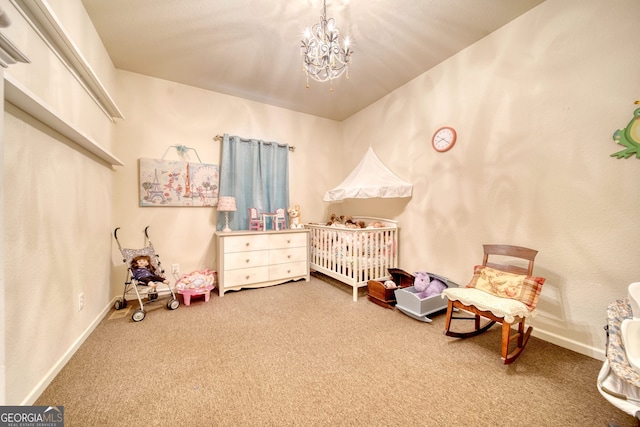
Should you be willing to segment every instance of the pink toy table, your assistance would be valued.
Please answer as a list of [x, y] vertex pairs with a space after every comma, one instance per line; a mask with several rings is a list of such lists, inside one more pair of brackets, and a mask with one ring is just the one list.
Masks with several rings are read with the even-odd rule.
[[208, 302], [210, 298], [210, 292], [214, 287], [213, 285], [194, 289], [182, 289], [177, 292], [182, 295], [184, 300], [184, 305], [189, 306], [191, 301], [191, 297], [194, 296], [204, 295], [205, 302]]

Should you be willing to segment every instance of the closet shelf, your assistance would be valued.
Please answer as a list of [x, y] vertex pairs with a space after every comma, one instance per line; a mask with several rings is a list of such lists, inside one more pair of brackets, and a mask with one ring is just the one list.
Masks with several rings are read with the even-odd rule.
[[51, 128], [83, 148], [92, 153], [110, 165], [123, 166], [124, 163], [96, 142], [62, 118], [47, 104], [5, 71], [4, 76], [4, 96], [5, 100]]

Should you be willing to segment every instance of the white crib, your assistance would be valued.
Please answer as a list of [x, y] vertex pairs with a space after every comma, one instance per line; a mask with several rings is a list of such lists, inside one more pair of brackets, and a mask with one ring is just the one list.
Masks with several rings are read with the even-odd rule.
[[306, 224], [306, 228], [310, 229], [310, 268], [353, 287], [353, 300], [357, 301], [359, 288], [366, 287], [369, 280], [385, 280], [389, 277], [388, 268], [397, 268], [398, 260], [398, 229], [397, 222], [392, 220], [369, 217], [353, 217], [354, 222], [364, 221], [365, 225], [376, 222], [381, 223], [385, 227], [349, 228], [334, 225]]

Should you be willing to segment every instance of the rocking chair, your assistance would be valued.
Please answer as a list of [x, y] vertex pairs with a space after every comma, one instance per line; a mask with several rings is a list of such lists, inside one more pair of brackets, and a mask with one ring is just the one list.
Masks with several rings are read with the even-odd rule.
[[[525, 328], [526, 318], [535, 314], [535, 309], [541, 289], [545, 279], [540, 277], [532, 277], [534, 261], [537, 251], [529, 248], [507, 245], [483, 245], [484, 255], [482, 266], [475, 266], [473, 278], [467, 287], [445, 289], [442, 294], [448, 301], [445, 330], [447, 336], [466, 338], [478, 335], [486, 331], [497, 322], [502, 324], [502, 336], [501, 357], [505, 364], [510, 364], [520, 355], [527, 343], [533, 327]], [[467, 332], [451, 331], [452, 320], [473, 320], [474, 330]], [[519, 260], [521, 264], [528, 263], [526, 268], [516, 265]], [[517, 332], [512, 331], [512, 325], [518, 325]], [[481, 317], [486, 322], [482, 326]], [[494, 261], [499, 258], [500, 264]], [[490, 255], [493, 262], [488, 261]], [[455, 316], [461, 310], [461, 315]]]

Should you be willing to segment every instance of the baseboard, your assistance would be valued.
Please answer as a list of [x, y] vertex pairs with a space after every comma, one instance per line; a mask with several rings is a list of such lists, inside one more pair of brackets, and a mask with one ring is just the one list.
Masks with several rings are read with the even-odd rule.
[[57, 375], [68, 362], [78, 349], [91, 334], [114, 305], [116, 298], [114, 298], [100, 313], [78, 338], [75, 341], [72, 345], [58, 361], [52, 367], [26, 398], [22, 401], [21, 406], [29, 406], [33, 404], [49, 385]]
[[538, 328], [534, 328], [532, 334], [535, 337], [559, 346], [576, 352], [593, 358], [599, 360], [604, 361], [606, 357], [604, 348], [597, 348], [592, 346], [588, 346], [582, 343], [559, 336], [556, 334], [545, 331]]

